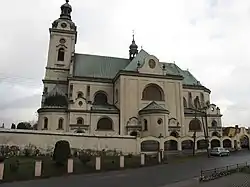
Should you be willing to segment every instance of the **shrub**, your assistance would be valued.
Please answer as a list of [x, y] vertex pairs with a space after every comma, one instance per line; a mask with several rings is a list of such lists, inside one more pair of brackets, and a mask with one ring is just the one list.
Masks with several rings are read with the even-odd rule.
[[128, 158], [132, 158], [133, 156], [132, 152], [131, 154], [130, 152], [128, 155]]
[[55, 145], [53, 156], [53, 160], [55, 161], [57, 165], [64, 165], [71, 156], [70, 145], [68, 141], [62, 140], [60, 141], [58, 141]]
[[81, 154], [80, 152], [79, 159], [83, 164], [85, 164], [91, 160], [91, 156], [83, 152]]
[[19, 170], [19, 164], [20, 166], [19, 160], [15, 159], [13, 159], [13, 160], [10, 164], [10, 170], [13, 172], [17, 172], [18, 168]]

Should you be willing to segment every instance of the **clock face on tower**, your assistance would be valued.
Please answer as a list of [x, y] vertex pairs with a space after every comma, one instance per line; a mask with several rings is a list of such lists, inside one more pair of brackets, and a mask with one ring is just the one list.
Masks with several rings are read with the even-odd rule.
[[155, 69], [156, 64], [154, 60], [152, 59], [150, 59], [149, 62], [149, 67], [153, 69], [154, 67]]
[[68, 27], [67, 26], [67, 24], [65, 23], [61, 23], [61, 27], [64, 28]]

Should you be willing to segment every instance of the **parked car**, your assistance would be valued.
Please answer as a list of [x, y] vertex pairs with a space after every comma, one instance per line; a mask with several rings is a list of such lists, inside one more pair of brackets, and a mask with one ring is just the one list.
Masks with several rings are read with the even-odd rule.
[[229, 156], [230, 155], [230, 151], [224, 148], [219, 147], [215, 147], [210, 151], [210, 155], [219, 156]]

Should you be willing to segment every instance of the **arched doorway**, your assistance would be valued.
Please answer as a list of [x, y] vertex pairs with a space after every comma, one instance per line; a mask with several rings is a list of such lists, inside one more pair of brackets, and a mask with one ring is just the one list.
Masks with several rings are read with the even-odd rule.
[[146, 140], [142, 142], [141, 145], [141, 152], [155, 152], [159, 151], [159, 149], [160, 145], [158, 141], [154, 140]]
[[207, 148], [207, 144], [205, 139], [201, 140], [198, 140], [197, 143], [197, 149], [203, 150]]
[[164, 144], [164, 149], [165, 151], [169, 151], [178, 150], [178, 145], [177, 141], [173, 140], [167, 140], [169, 141], [165, 141]]
[[249, 137], [247, 135], [243, 135], [242, 137], [241, 135], [240, 142], [241, 148], [249, 148]]
[[226, 139], [224, 140], [223, 141], [223, 148], [232, 148], [232, 144], [231, 140], [227, 139]]
[[188, 150], [193, 149], [193, 141], [191, 140], [186, 140], [182, 141], [181, 145], [182, 143], [182, 150]]
[[214, 140], [211, 140], [211, 148], [218, 147], [220, 147], [220, 141], [216, 139], [212, 139]]

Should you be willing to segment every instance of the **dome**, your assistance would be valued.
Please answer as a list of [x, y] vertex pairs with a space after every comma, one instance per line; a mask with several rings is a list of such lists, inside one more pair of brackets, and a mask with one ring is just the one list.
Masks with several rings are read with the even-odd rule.
[[66, 0], [66, 3], [61, 6], [61, 9], [67, 8], [72, 10], [72, 8], [70, 4], [69, 3], [68, 4], [69, 0]]
[[55, 87], [55, 88], [49, 92], [45, 98], [44, 102], [44, 106], [51, 107], [67, 107], [68, 105], [68, 100], [65, 94], [56, 86]]
[[71, 15], [72, 9], [71, 5], [68, 4], [69, 0], [66, 0], [66, 3], [61, 6], [61, 15], [60, 16], [61, 18], [71, 20]]
[[132, 43], [129, 48], [132, 49], [136, 49], [137, 51], [138, 46], [136, 44], [134, 38], [134, 34], [133, 37]]
[[135, 42], [134, 40], [130, 46], [130, 49], [137, 49], [138, 47], [136, 43]]

